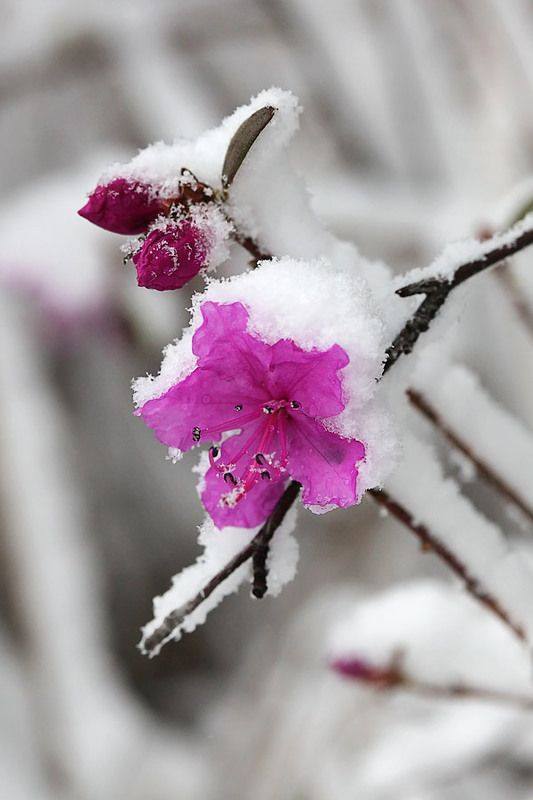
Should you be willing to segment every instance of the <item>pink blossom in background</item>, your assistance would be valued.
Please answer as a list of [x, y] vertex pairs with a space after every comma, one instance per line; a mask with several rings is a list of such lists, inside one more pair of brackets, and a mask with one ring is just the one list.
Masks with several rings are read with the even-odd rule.
[[152, 187], [137, 181], [132, 181], [122, 178], [117, 178], [104, 185], [98, 185], [89, 196], [87, 203], [79, 210], [78, 214], [101, 228], [116, 233], [127, 235], [135, 235], [144, 232], [160, 213], [164, 211], [167, 204], [157, 196]]
[[360, 657], [350, 656], [336, 658], [331, 664], [331, 668], [340, 675], [345, 678], [379, 686], [390, 685], [397, 681], [399, 676], [397, 672], [392, 667], [384, 668], [368, 662]]
[[178, 222], [169, 222], [163, 227], [152, 230], [140, 248], [132, 257], [137, 271], [138, 286], [162, 291], [180, 288], [197, 274], [207, 263], [210, 250], [206, 234], [188, 220], [182, 220]]
[[206, 302], [201, 306], [203, 322], [193, 336], [192, 349], [197, 358], [196, 369], [158, 398], [147, 401], [137, 412], [162, 443], [185, 452], [200, 442], [214, 443], [209, 452], [210, 463], [201, 493], [202, 501], [218, 528], [233, 526], [249, 528], [261, 524], [273, 509], [290, 476], [303, 486], [302, 500], [306, 505], [348, 507], [357, 501], [357, 464], [364, 458], [365, 448], [359, 440], [344, 438], [326, 428], [323, 421], [339, 414], [345, 407], [339, 372], [350, 362], [346, 352], [336, 344], [325, 351], [304, 351], [291, 340], [283, 339], [269, 345], [247, 331], [248, 311], [240, 302], [225, 304]]

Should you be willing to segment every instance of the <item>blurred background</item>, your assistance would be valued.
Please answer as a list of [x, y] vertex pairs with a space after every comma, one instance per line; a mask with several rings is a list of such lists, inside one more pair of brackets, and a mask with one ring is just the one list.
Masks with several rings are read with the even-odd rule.
[[[120, 238], [90, 226], [75, 215], [104, 167], [153, 141], [195, 136], [273, 84], [297, 93], [304, 111], [293, 159], [309, 183], [315, 209], [334, 232], [355, 242], [364, 255], [386, 261], [397, 271], [428, 263], [446, 241], [479, 232], [512, 189], [533, 171], [533, 8], [528, 0], [240, 0], [87, 0], [3, 0], [0, 39], [0, 575], [0, 797], [13, 800], [166, 800], [182, 798], [322, 800], [341, 798], [490, 798], [530, 796], [533, 762], [522, 738], [533, 735], [531, 722], [495, 714], [490, 737], [482, 737], [483, 717], [473, 720], [471, 739], [480, 745], [444, 759], [452, 734], [433, 743], [444, 758], [420, 762], [415, 748], [401, 767], [385, 747], [379, 782], [360, 777], [396, 718], [394, 747], [402, 751], [405, 719], [420, 719], [429, 737], [433, 709], [388, 707], [329, 676], [324, 655], [324, 634], [346, 603], [399, 580], [442, 573], [392, 521], [383, 521], [372, 504], [320, 518], [302, 512], [298, 526], [301, 560], [297, 579], [275, 600], [252, 602], [245, 591], [226, 600], [199, 630], [150, 661], [136, 650], [140, 627], [151, 618], [151, 597], [166, 590], [172, 575], [197, 558], [196, 529], [202, 518], [188, 459], [175, 466], [164, 460], [164, 450], [131, 415], [130, 379], [158, 369], [161, 348], [186, 324], [187, 292], [164, 296], [136, 288], [131, 268], [121, 265]], [[522, 320], [496, 317], [479, 340], [510, 331], [522, 344], [520, 377], [499, 382], [494, 341], [481, 369], [500, 400], [531, 426], [530, 334]]]

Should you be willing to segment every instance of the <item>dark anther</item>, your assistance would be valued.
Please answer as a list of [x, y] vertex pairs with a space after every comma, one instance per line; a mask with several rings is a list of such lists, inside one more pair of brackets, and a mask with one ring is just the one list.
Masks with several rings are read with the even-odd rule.
[[234, 406], [234, 410], [238, 412], [243, 410], [243, 405], [241, 404], [237, 404]]
[[267, 414], [269, 415], [274, 413], [274, 409], [270, 406], [269, 405], [265, 405], [264, 407], [263, 405], [263, 413]]
[[226, 483], [230, 483], [233, 485], [237, 485], [237, 480], [234, 475], [230, 472], [226, 472], [223, 476], [224, 480]]
[[197, 426], [196, 425], [193, 429], [192, 434], [193, 441], [197, 442], [200, 440], [201, 436], [201, 429]]
[[264, 480], [270, 480], [271, 478], [270, 472], [268, 470], [264, 470], [259, 474], [261, 474], [261, 478]]
[[213, 458], [217, 458], [219, 454], [220, 450], [219, 450], [218, 446], [213, 445], [211, 448], [211, 454]]
[[265, 456], [261, 453], [257, 453], [255, 456], [255, 461], [256, 459], [257, 464], [262, 465], [266, 464], [266, 460]]
[[132, 255], [130, 254], [128, 254], [123, 257], [122, 262], [125, 266], [131, 261], [132, 257]]
[[290, 401], [290, 406], [292, 409], [296, 409], [300, 408], [300, 403], [297, 401], [294, 400]]

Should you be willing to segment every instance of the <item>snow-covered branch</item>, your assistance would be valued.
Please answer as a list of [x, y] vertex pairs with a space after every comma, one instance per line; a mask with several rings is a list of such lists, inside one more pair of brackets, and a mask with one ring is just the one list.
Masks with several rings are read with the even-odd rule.
[[411, 274], [416, 280], [400, 287], [395, 292], [401, 297], [410, 297], [416, 295], [426, 295], [424, 299], [413, 314], [407, 321], [387, 351], [387, 359], [384, 366], [384, 372], [388, 371], [401, 355], [406, 355], [410, 353], [422, 333], [426, 332], [448, 297], [451, 291], [473, 277], [524, 249], [533, 243], [533, 214], [529, 214], [507, 231], [496, 235], [481, 243], [476, 240], [470, 240], [449, 246], [433, 264], [422, 270], [416, 270]]
[[156, 655], [164, 643], [170, 638], [183, 621], [197, 609], [223, 583], [245, 563], [252, 560], [254, 566], [252, 593], [255, 597], [263, 597], [267, 589], [267, 569], [266, 564], [270, 542], [299, 494], [300, 486], [296, 481], [291, 481], [279, 501], [276, 507], [260, 530], [245, 547], [241, 550], [220, 570], [207, 582], [193, 598], [182, 607], [172, 610], [155, 629], [143, 638], [140, 647], [143, 654]]
[[[407, 322], [389, 350], [384, 372], [396, 363], [400, 355], [410, 352], [422, 332], [427, 329], [447, 298], [451, 290], [473, 276], [533, 243], [533, 215], [526, 224], [521, 222], [510, 231], [476, 246], [480, 255], [448, 270], [448, 277], [432, 278], [409, 284], [396, 291], [402, 297], [426, 292], [426, 299]], [[155, 654], [181, 622], [209, 597], [217, 587], [251, 558], [254, 564], [254, 596], [263, 597], [267, 587], [266, 556], [268, 552], [268, 545], [299, 493], [299, 483], [292, 481], [259, 533], [200, 589], [194, 597], [182, 607], [172, 610], [163, 621], [140, 645], [144, 653]], [[450, 570], [460, 578], [467, 590], [491, 612], [495, 614], [521, 639], [525, 639], [524, 629], [512, 619], [497, 597], [492, 595], [477, 577], [472, 574], [458, 556], [434, 535], [429, 528], [416, 522], [411, 512], [389, 493], [370, 489], [372, 496], [421, 541], [425, 549], [429, 549], [443, 561]], [[265, 254], [254, 240], [237, 234], [236, 239], [256, 258], [264, 258]], [[435, 274], [434, 266], [429, 268]]]

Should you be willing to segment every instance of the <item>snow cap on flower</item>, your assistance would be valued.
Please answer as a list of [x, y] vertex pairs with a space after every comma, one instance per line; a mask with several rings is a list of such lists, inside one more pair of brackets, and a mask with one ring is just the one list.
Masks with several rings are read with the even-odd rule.
[[164, 208], [164, 203], [151, 185], [122, 177], [117, 177], [107, 183], [98, 185], [89, 196], [86, 204], [79, 210], [78, 214], [99, 227], [112, 232], [127, 235], [134, 235], [144, 232]]
[[139, 414], [164, 444], [182, 451], [202, 442], [214, 443], [201, 491], [202, 500], [218, 526], [234, 525], [248, 528], [265, 520], [279, 498], [290, 476], [303, 485], [302, 502], [318, 512], [354, 504], [368, 486], [377, 484], [392, 465], [395, 447], [390, 423], [374, 397], [384, 349], [383, 328], [362, 280], [323, 261], [307, 262], [284, 259], [262, 263], [257, 270], [228, 280], [211, 282], [205, 293], [194, 298], [192, 326], [180, 341], [168, 347], [159, 377], [135, 381], [135, 400]]

